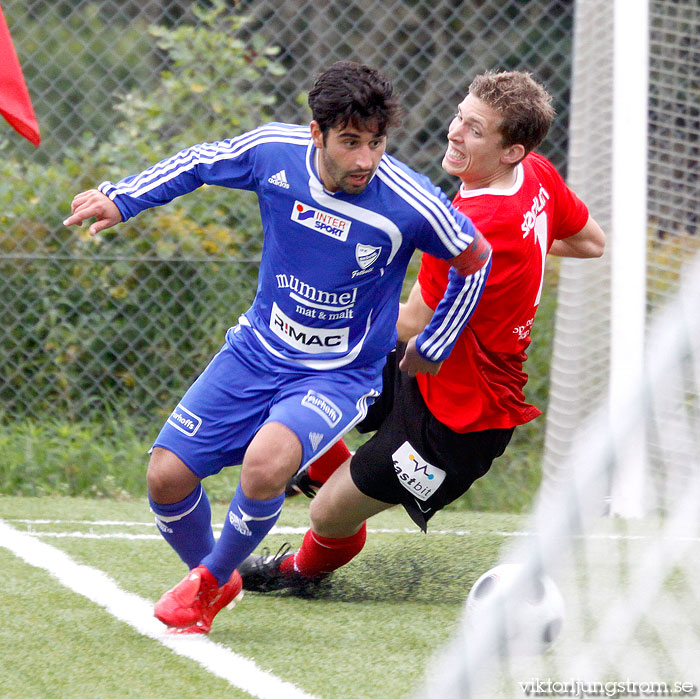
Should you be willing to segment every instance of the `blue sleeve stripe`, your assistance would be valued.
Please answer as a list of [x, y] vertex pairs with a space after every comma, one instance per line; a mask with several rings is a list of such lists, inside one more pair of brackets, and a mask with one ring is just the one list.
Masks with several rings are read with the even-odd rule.
[[468, 232], [463, 229], [448, 206], [439, 198], [424, 188], [414, 180], [405, 172], [395, 165], [389, 159], [383, 158], [378, 169], [378, 173], [383, 181], [406, 201], [423, 214], [447, 249], [455, 256], [464, 250], [473, 241], [473, 225]]
[[201, 144], [188, 148], [134, 176], [126, 179], [110, 188], [109, 196], [125, 195], [138, 197], [167, 182], [200, 164], [209, 164], [238, 157], [246, 151], [263, 143], [280, 142], [307, 146], [310, 137], [308, 133], [300, 130], [298, 134], [294, 134], [294, 129], [262, 128], [233, 139], [212, 143]]
[[[490, 265], [490, 263], [477, 272], [465, 278], [463, 285], [450, 305], [444, 312], [444, 316], [440, 322], [439, 316], [443, 315], [439, 305], [436, 311], [440, 313], [436, 320], [439, 324], [437, 328], [424, 337], [421, 333], [419, 344], [420, 353], [428, 360], [437, 362], [445, 358], [449, 353], [452, 346], [470, 318], [480, 298]], [[430, 329], [433, 324], [431, 320], [426, 330]]]

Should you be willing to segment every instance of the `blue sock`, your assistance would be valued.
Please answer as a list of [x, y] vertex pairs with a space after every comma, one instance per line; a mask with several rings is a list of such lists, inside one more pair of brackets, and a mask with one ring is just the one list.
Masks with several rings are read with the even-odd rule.
[[155, 515], [156, 524], [161, 534], [190, 569], [197, 567], [205, 556], [213, 549], [215, 542], [211, 525], [211, 513], [210, 504], [205, 490], [201, 483], [191, 494], [181, 501], [171, 504], [156, 504], [149, 495], [149, 501], [151, 509]]
[[284, 494], [265, 501], [249, 499], [243, 493], [239, 484], [230, 505], [221, 535], [211, 552], [201, 561], [217, 579], [221, 585], [227, 582], [234, 570], [258, 545], [274, 525], [278, 518], [285, 498]]

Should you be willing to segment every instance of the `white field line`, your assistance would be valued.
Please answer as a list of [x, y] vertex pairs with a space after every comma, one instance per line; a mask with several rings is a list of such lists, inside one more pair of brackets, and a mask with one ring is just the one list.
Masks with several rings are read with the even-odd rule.
[[224, 646], [210, 640], [205, 636], [181, 636], [167, 635], [162, 624], [153, 617], [152, 603], [122, 589], [102, 571], [76, 562], [62, 551], [10, 526], [0, 519], [0, 546], [7, 549], [30, 565], [48, 572], [66, 587], [103, 607], [116, 618], [126, 623], [140, 633], [157, 641], [177, 654], [195, 661], [215, 676], [221, 677], [232, 685], [262, 699], [314, 699], [297, 687], [261, 669], [251, 660], [236, 654]]
[[[83, 525], [89, 527], [137, 527], [150, 528], [154, 526], [151, 522], [119, 521], [105, 520], [101, 521], [48, 519], [4, 518], [4, 522], [9, 522], [28, 525], [28, 533], [38, 538], [115, 539], [140, 540], [161, 540], [162, 538], [158, 533], [148, 534], [132, 534], [125, 532], [96, 533], [92, 531], [67, 531], [49, 532], [37, 531], [31, 528], [36, 525]], [[528, 531], [474, 530], [450, 529], [430, 530], [429, 535], [468, 537], [494, 536], [506, 538], [535, 536], [536, 532]], [[652, 535], [590, 533], [572, 537], [588, 540], [633, 541], [672, 540], [667, 537]], [[404, 528], [368, 528], [368, 533], [383, 534], [423, 534], [418, 528], [408, 527]], [[308, 527], [274, 526], [268, 535], [304, 535]], [[684, 537], [671, 539], [675, 541], [700, 543], [700, 537]], [[214, 531], [221, 530], [221, 525], [213, 524]]]

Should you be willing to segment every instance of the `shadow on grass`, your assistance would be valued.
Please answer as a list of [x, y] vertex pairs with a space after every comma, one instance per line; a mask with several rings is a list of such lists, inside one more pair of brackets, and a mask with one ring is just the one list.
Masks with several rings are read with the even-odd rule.
[[402, 601], [420, 603], [463, 604], [471, 585], [480, 573], [466, 570], [468, 563], [463, 556], [454, 556], [443, 550], [427, 553], [425, 543], [409, 544], [396, 549], [386, 549], [381, 552], [364, 553], [347, 566], [336, 571], [326, 579], [300, 590], [287, 589], [263, 594], [285, 597], [297, 597], [320, 600], [349, 602], [384, 601]]

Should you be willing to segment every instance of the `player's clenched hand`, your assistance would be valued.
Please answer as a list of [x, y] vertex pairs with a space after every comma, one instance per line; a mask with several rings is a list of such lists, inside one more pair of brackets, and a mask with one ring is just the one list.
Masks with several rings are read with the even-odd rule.
[[410, 376], [414, 376], [418, 373], [425, 373], [435, 375], [439, 372], [442, 362], [431, 362], [422, 357], [418, 352], [416, 346], [416, 338], [412, 337], [408, 342], [406, 348], [405, 353], [399, 364], [399, 369], [405, 372]]
[[101, 192], [95, 189], [91, 189], [76, 195], [71, 204], [72, 215], [62, 222], [67, 226], [80, 224], [85, 220], [93, 217], [97, 220], [89, 226], [89, 233], [93, 235], [122, 221], [122, 216], [116, 204]]

